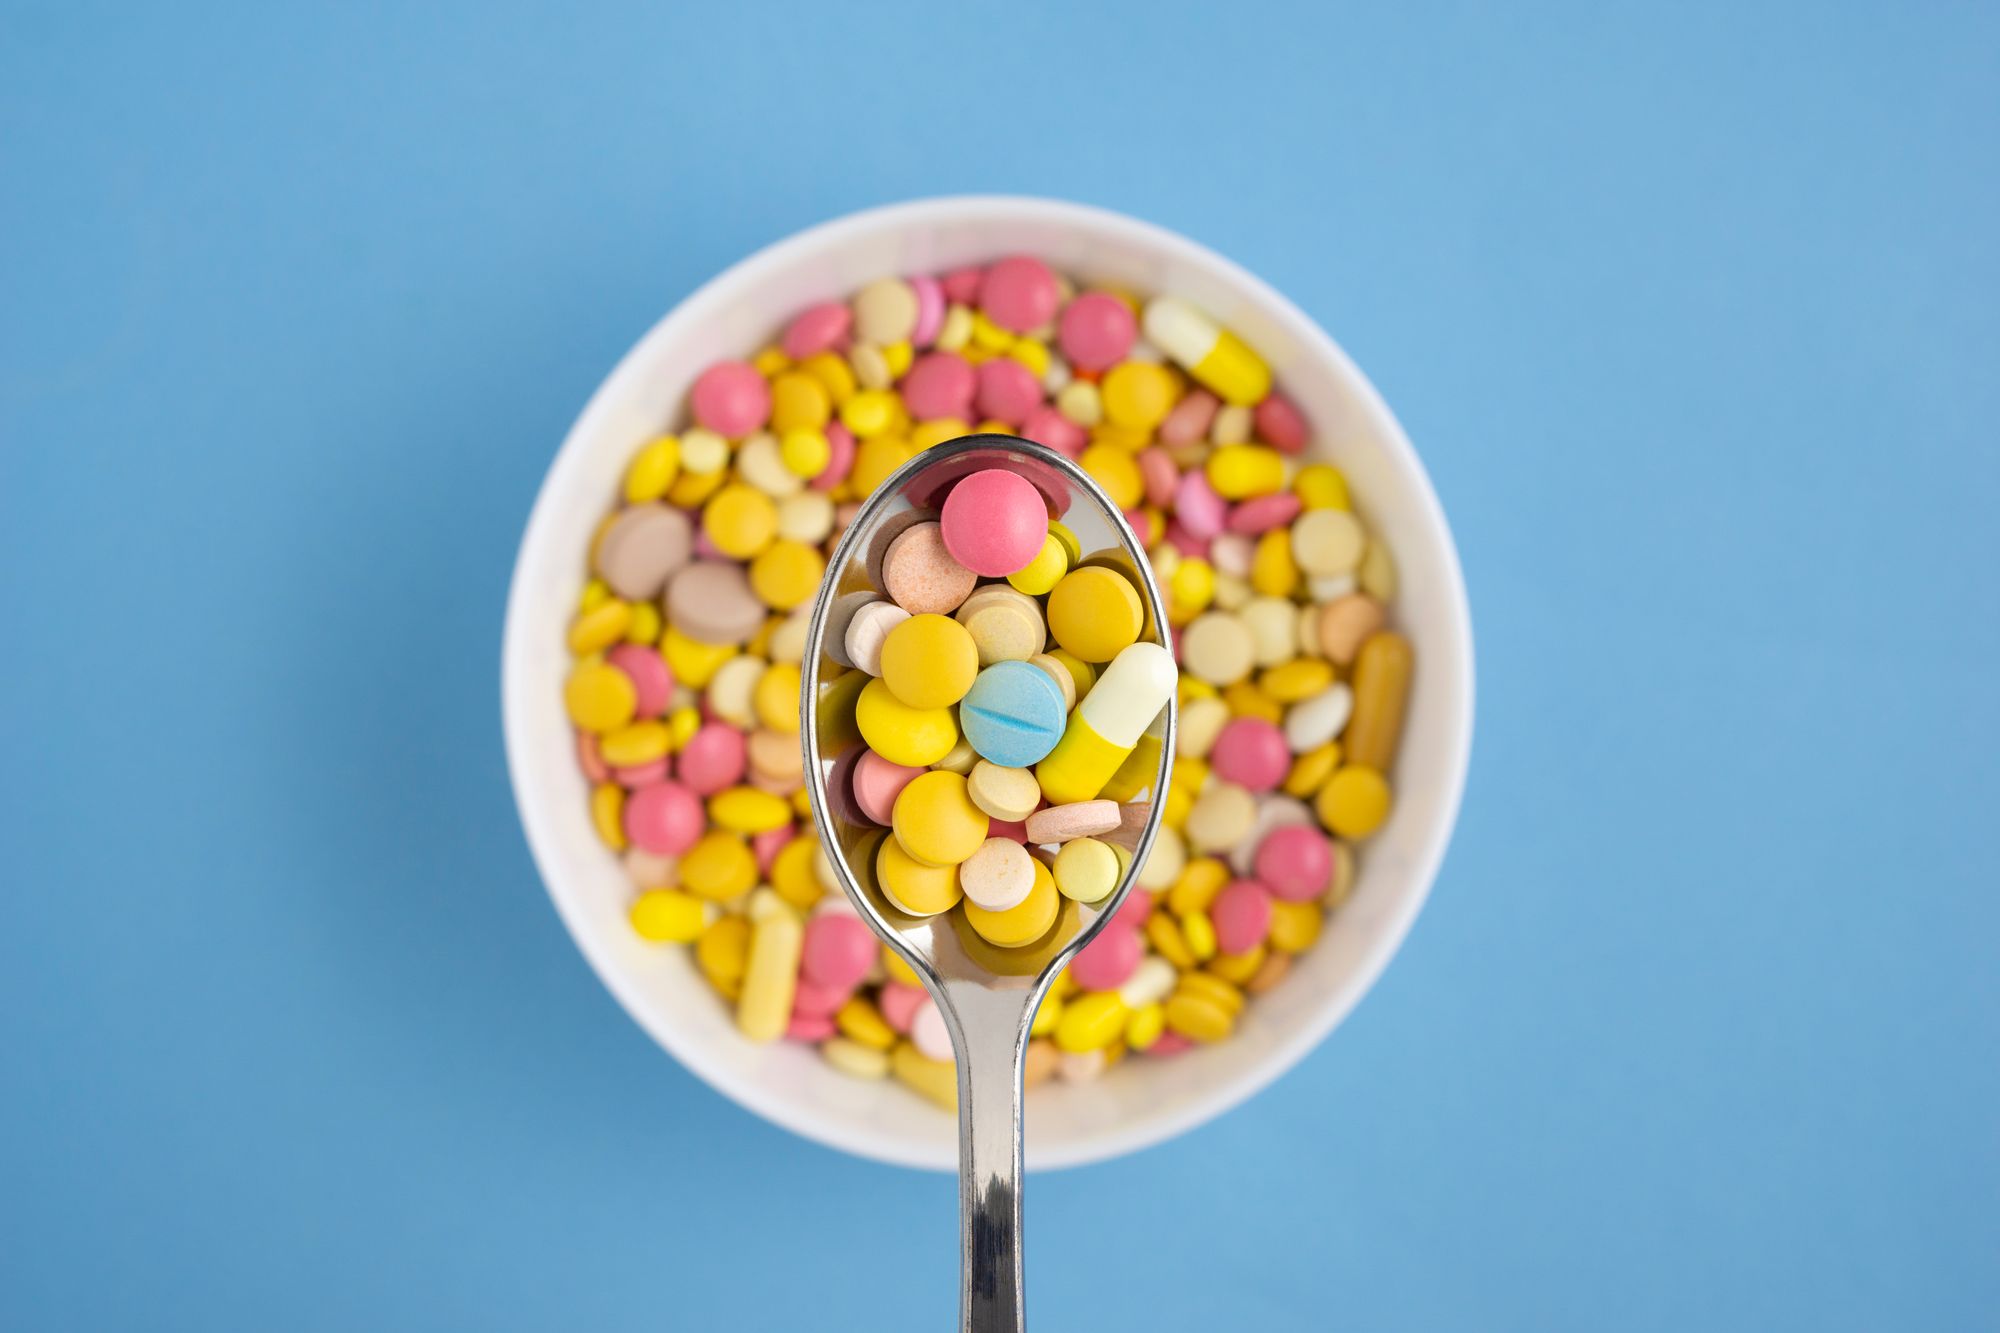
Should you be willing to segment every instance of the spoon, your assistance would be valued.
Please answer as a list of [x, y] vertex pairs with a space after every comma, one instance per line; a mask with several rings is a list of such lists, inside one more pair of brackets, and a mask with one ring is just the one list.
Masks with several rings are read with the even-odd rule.
[[982, 434], [942, 443], [912, 458], [873, 493], [841, 537], [813, 606], [804, 655], [802, 714], [807, 786], [813, 817], [834, 872], [865, 921], [915, 971], [940, 1008], [955, 1050], [958, 1086], [961, 1229], [961, 1329], [966, 1333], [1019, 1333], [1024, 1327], [1021, 1200], [1023, 1062], [1030, 1024], [1045, 991], [1068, 960], [1103, 927], [1120, 906], [1158, 831], [1174, 747], [1176, 703], [1172, 696], [1148, 732], [1161, 740], [1160, 768], [1142, 798], [1150, 808], [1125, 872], [1111, 894], [1091, 906], [1063, 897], [1056, 922], [1041, 940], [1020, 949], [1000, 949], [979, 937], [956, 910], [925, 918], [910, 917], [887, 902], [874, 880], [875, 853], [889, 832], [863, 817], [851, 794], [851, 769], [865, 748], [853, 721], [855, 698], [870, 678], [840, 661], [846, 622], [859, 604], [884, 596], [879, 564], [889, 541], [917, 522], [932, 520], [951, 484], [977, 471], [1000, 467], [1029, 477], [1078, 540], [1086, 562], [1115, 563], [1142, 588], [1146, 622], [1140, 638], [1165, 645], [1166, 614], [1149, 560], [1109, 496], [1070, 459], [1041, 445], [1011, 436]]

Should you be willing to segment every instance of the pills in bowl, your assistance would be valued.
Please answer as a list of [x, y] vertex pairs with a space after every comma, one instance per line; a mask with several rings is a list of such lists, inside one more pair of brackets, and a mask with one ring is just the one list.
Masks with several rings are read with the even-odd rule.
[[1026, 254], [942, 273], [882, 275], [845, 299], [774, 315], [769, 341], [692, 370], [684, 415], [634, 447], [614, 508], [596, 529], [567, 646], [573, 663], [562, 690], [593, 825], [632, 880], [631, 928], [657, 948], [684, 947], [748, 1040], [806, 1042], [854, 1078], [892, 1078], [947, 1106], [956, 1091], [940, 1023], [912, 971], [878, 943], [838, 890], [804, 798], [798, 702], [807, 613], [840, 533], [862, 499], [922, 450], [972, 432], [1017, 433], [1072, 457], [1126, 513], [1166, 598], [1173, 655], [1152, 644], [1136, 579], [1080, 547], [1025, 476], [998, 468], [963, 478], [871, 556], [876, 592], [835, 600], [825, 643], [832, 662], [861, 678], [854, 719], [869, 750], [841, 774], [860, 813], [884, 829], [873, 867], [886, 897], [913, 916], [955, 912], [996, 947], [1031, 945], [1053, 926], [1064, 901], [1099, 902], [1123, 877], [1160, 755], [1148, 728], [1177, 694], [1183, 720], [1159, 835], [1123, 907], [1052, 986], [1034, 1022], [1027, 1080], [1098, 1078], [1129, 1055], [1164, 1060], [1229, 1037], [1352, 891], [1357, 846], [1395, 818], [1394, 764], [1416, 661], [1395, 623], [1396, 568], [1338, 467], [1313, 448], [1314, 427], [1252, 347], [1193, 302], [1093, 286]]

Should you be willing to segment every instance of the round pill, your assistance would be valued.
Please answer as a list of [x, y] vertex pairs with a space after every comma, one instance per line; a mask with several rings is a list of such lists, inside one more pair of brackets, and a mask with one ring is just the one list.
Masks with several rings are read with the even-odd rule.
[[1136, 340], [1138, 327], [1136, 315], [1123, 300], [1104, 292], [1090, 292], [1078, 296], [1064, 308], [1058, 328], [1058, 340], [1063, 354], [1076, 369], [1093, 372], [1105, 370], [1123, 360]]
[[858, 697], [855, 712], [856, 724], [868, 746], [889, 761], [908, 767], [923, 767], [941, 760], [958, 741], [958, 728], [949, 708], [915, 709], [901, 702], [882, 680], [871, 680]]
[[1247, 953], [1263, 944], [1272, 926], [1272, 896], [1263, 885], [1251, 880], [1237, 880], [1226, 886], [1209, 906], [1209, 917], [1214, 927], [1218, 948], [1225, 954]]
[[1228, 504], [1209, 482], [1204, 472], [1198, 469], [1191, 469], [1182, 476], [1176, 490], [1174, 509], [1176, 519], [1189, 533], [1203, 540], [1213, 539], [1225, 530], [1228, 513]]
[[1002, 578], [1021, 572], [1040, 554], [1048, 532], [1048, 511], [1040, 491], [1021, 474], [1001, 469], [988, 469], [964, 478], [954, 486], [941, 507], [940, 526], [944, 546], [958, 563], [983, 577]]
[[717, 552], [739, 560], [748, 560], [764, 548], [776, 535], [777, 508], [768, 494], [747, 484], [733, 483], [723, 486], [702, 509], [702, 532]]
[[845, 914], [815, 915], [806, 925], [800, 973], [816, 985], [840, 992], [850, 991], [864, 979], [872, 968], [876, 954], [876, 940], [871, 930], [856, 916]]
[[696, 380], [691, 393], [691, 407], [696, 420], [704, 427], [728, 438], [742, 438], [761, 428], [768, 418], [771, 408], [770, 390], [763, 376], [753, 367], [743, 362], [725, 361], [709, 367]]
[[921, 521], [902, 532], [888, 546], [882, 558], [883, 586], [895, 603], [911, 614], [951, 613], [972, 593], [978, 577], [951, 554], [945, 543], [939, 523]]
[[1046, 756], [1062, 737], [1067, 717], [1061, 691], [1046, 673], [1024, 661], [1003, 661], [982, 669], [960, 706], [959, 719], [967, 739], [982, 758], [1002, 767], [1029, 768]]
[[565, 706], [572, 722], [586, 732], [606, 732], [623, 726], [635, 716], [638, 692], [633, 680], [613, 664], [586, 660], [573, 669], [565, 685]]
[[971, 636], [980, 667], [1006, 660], [1025, 661], [1039, 654], [1046, 645], [1047, 633], [1038, 604], [1030, 598], [1005, 587], [994, 586], [974, 594], [957, 611], [955, 618]]
[[1260, 718], [1240, 717], [1229, 722], [1218, 735], [1208, 757], [1213, 771], [1217, 777], [1237, 784], [1255, 793], [1273, 790], [1282, 782], [1290, 766], [1291, 754], [1284, 735], [1278, 727]]
[[1038, 653], [1026, 659], [1033, 665], [1042, 670], [1054, 680], [1063, 694], [1065, 712], [1074, 707], [1076, 702], [1075, 679], [1060, 660], [1048, 653]]
[[1136, 641], [1144, 626], [1144, 610], [1138, 593], [1126, 577], [1103, 566], [1090, 566], [1065, 574], [1049, 595], [1047, 614], [1051, 633], [1064, 650], [1087, 663], [1107, 663]]
[[685, 742], [676, 758], [680, 780], [696, 795], [706, 796], [733, 786], [741, 780], [747, 764], [747, 745], [743, 732], [726, 722], [715, 720], [705, 723]]
[[670, 578], [665, 596], [665, 613], [674, 628], [697, 642], [712, 645], [742, 644], [763, 625], [765, 608], [756, 595], [742, 566], [731, 561], [701, 560], [687, 566]]
[[1245, 788], [1229, 782], [1215, 782], [1198, 797], [1188, 812], [1182, 831], [1192, 850], [1200, 853], [1223, 851], [1233, 847], [1250, 833], [1256, 817], [1255, 800]]
[[891, 602], [870, 602], [857, 609], [848, 622], [843, 648], [850, 663], [870, 676], [882, 675], [881, 656], [889, 636], [896, 628], [910, 619], [910, 613]]
[[[922, 917], [944, 912], [958, 903], [961, 895], [956, 866], [929, 866], [910, 857], [894, 836], [884, 839], [876, 861], [877, 885], [896, 908], [908, 915]], [[887, 992], [885, 987], [884, 1004], [886, 1014]]]
[[1193, 389], [1181, 398], [1155, 432], [1161, 444], [1177, 449], [1199, 443], [1205, 439], [1220, 405], [1215, 395], [1205, 389]]
[[940, 1062], [951, 1061], [955, 1056], [947, 1023], [934, 999], [926, 996], [923, 1004], [918, 1007], [911, 1019], [910, 1028], [911, 1043], [921, 1055], [930, 1060]]
[[1253, 863], [1256, 878], [1276, 897], [1285, 901], [1302, 902], [1318, 897], [1329, 886], [1333, 871], [1333, 848], [1326, 836], [1308, 825], [1291, 824], [1269, 831], [1257, 846]]
[[1391, 792], [1384, 776], [1373, 768], [1351, 764], [1338, 769], [1317, 797], [1316, 808], [1323, 823], [1337, 836], [1353, 840], [1363, 839], [1375, 833], [1386, 820], [1391, 808]]
[[978, 289], [978, 301], [981, 310], [995, 325], [1014, 333], [1026, 333], [1050, 322], [1055, 316], [1061, 300], [1061, 288], [1054, 274], [1042, 260], [1029, 256], [1014, 256], [997, 261], [987, 269]]
[[635, 789], [625, 803], [623, 815], [626, 834], [634, 846], [657, 854], [680, 855], [695, 844], [703, 829], [703, 812], [701, 804], [694, 794], [678, 783], [662, 781]]
[[1055, 859], [1052, 873], [1059, 892], [1064, 896], [1086, 904], [1099, 902], [1115, 889], [1120, 875], [1120, 861], [1110, 845], [1091, 836], [1064, 842]]
[[912, 416], [920, 420], [939, 419], [970, 420], [976, 388], [976, 376], [973, 367], [961, 356], [951, 351], [933, 351], [916, 360], [901, 382], [900, 388], [904, 403]]
[[687, 564], [692, 552], [693, 530], [685, 512], [665, 504], [650, 503], [628, 507], [614, 519], [597, 543], [595, 557], [597, 570], [617, 596], [634, 601], [651, 600], [659, 595], [669, 577]]
[[1049, 593], [1068, 569], [1069, 563], [1067, 552], [1057, 537], [1051, 533], [1044, 536], [1040, 547], [1034, 558], [1023, 568], [1008, 576], [1009, 585], [1025, 595], [1040, 596]]
[[1253, 417], [1257, 436], [1282, 451], [1295, 454], [1305, 449], [1309, 439], [1309, 428], [1304, 416], [1290, 399], [1279, 393], [1271, 393], [1255, 406]]
[[960, 886], [966, 901], [990, 912], [1003, 912], [1016, 906], [1027, 898], [1035, 882], [1034, 861], [1022, 844], [1003, 838], [989, 838], [959, 865]]
[[794, 361], [801, 361], [833, 348], [845, 338], [852, 323], [853, 316], [848, 304], [837, 302], [822, 302], [799, 313], [788, 326], [781, 341], [782, 351]]
[[1294, 704], [1286, 712], [1283, 731], [1285, 741], [1292, 753], [1303, 754], [1334, 740], [1346, 725], [1352, 710], [1353, 694], [1347, 683], [1335, 683], [1320, 693]]
[[984, 361], [976, 370], [975, 410], [981, 419], [1017, 426], [1043, 402], [1041, 385], [1029, 368], [1009, 355]]
[[886, 277], [871, 282], [858, 291], [853, 300], [854, 332], [864, 343], [885, 346], [909, 340], [917, 327], [919, 308], [918, 294], [911, 285], [895, 277]]
[[968, 792], [972, 802], [993, 819], [1008, 822], [1025, 821], [1041, 802], [1040, 788], [1032, 773], [1025, 768], [1005, 767], [984, 759], [975, 764], [968, 776]]
[[[1067, 972], [1080, 989], [1093, 992], [1118, 990], [1134, 977], [1144, 957], [1144, 946], [1139, 930], [1125, 922], [1122, 915], [1111, 922], [1081, 949], [1068, 965]], [[1061, 854], [1056, 869], [1052, 872], [1060, 892], [1062, 888]]]
[[1006, 948], [1022, 947], [1038, 940], [1055, 924], [1060, 906], [1060, 898], [1049, 869], [1038, 860], [1032, 862], [1035, 876], [1029, 895], [1019, 904], [1004, 912], [989, 912], [971, 903], [964, 904], [966, 922], [982, 937], [995, 946]]
[[1182, 665], [1197, 678], [1217, 687], [1232, 685], [1248, 676], [1253, 665], [1254, 643], [1240, 618], [1226, 612], [1210, 611], [1198, 617], [1182, 630], [1177, 640]]
[[1051, 806], [1035, 812], [1026, 820], [1028, 840], [1038, 845], [1062, 843], [1081, 838], [1092, 838], [1119, 828], [1120, 808], [1117, 802], [1099, 799]]
[[1381, 603], [1365, 594], [1351, 593], [1327, 603], [1320, 611], [1317, 625], [1319, 649], [1328, 659], [1341, 666], [1351, 665], [1363, 641], [1381, 629], [1386, 619]]
[[851, 783], [856, 803], [867, 818], [877, 824], [887, 827], [892, 821], [895, 800], [905, 787], [925, 770], [918, 767], [895, 764], [870, 749], [862, 754], [852, 770]]
[[899, 700], [913, 708], [942, 708], [958, 702], [970, 688], [979, 669], [979, 655], [972, 633], [949, 617], [928, 613], [909, 617], [894, 625], [882, 642], [879, 658], [880, 676]]
[[971, 802], [963, 776], [935, 770], [918, 776], [897, 796], [892, 821], [896, 841], [915, 859], [931, 865], [955, 865], [969, 858], [987, 839], [988, 817]]
[[1359, 523], [1349, 511], [1336, 509], [1317, 509], [1303, 514], [1291, 529], [1292, 557], [1301, 570], [1311, 576], [1332, 576], [1351, 573], [1361, 561], [1367, 538]]
[[623, 643], [608, 650], [605, 657], [606, 663], [624, 673], [634, 687], [634, 716], [641, 718], [657, 717], [666, 711], [671, 701], [674, 683], [671, 671], [656, 649], [639, 644]]

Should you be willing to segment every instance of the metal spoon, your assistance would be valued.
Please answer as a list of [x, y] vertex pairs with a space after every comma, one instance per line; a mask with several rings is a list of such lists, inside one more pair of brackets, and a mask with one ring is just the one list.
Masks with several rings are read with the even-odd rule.
[[1021, 949], [996, 949], [971, 930], [957, 911], [916, 919], [892, 907], [875, 884], [875, 852], [888, 832], [864, 818], [851, 796], [850, 770], [864, 748], [852, 720], [855, 697], [869, 678], [843, 662], [845, 625], [856, 605], [883, 594], [879, 563], [890, 540], [915, 523], [932, 518], [951, 483], [976, 471], [997, 467], [1026, 474], [1051, 501], [1091, 562], [1117, 562], [1142, 588], [1146, 622], [1141, 638], [1165, 644], [1166, 614], [1150, 563], [1116, 506], [1087, 474], [1061, 454], [1029, 441], [1002, 435], [974, 435], [935, 446], [908, 462], [875, 491], [843, 535], [813, 606], [804, 658], [802, 718], [809, 800], [822, 843], [844, 889], [876, 933], [916, 972], [939, 1006], [956, 1050], [960, 1130], [961, 1328], [967, 1333], [1020, 1333], [1024, 1326], [1021, 1209], [1023, 1060], [1030, 1024], [1044, 992], [1067, 960], [1099, 930], [1121, 904], [1157, 833], [1174, 749], [1175, 703], [1171, 698], [1149, 731], [1162, 741], [1160, 767], [1147, 794], [1150, 811], [1132, 847], [1131, 863], [1112, 894], [1088, 907], [1064, 897], [1056, 923], [1042, 940]]

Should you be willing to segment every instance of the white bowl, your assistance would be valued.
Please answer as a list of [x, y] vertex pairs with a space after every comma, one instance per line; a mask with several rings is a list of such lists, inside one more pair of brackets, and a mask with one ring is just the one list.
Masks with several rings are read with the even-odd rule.
[[691, 378], [712, 361], [762, 346], [789, 315], [812, 302], [843, 296], [882, 274], [934, 272], [1015, 252], [1035, 253], [1078, 278], [1186, 298], [1247, 338], [1314, 425], [1316, 453], [1347, 473], [1362, 517], [1389, 542], [1401, 575], [1393, 619], [1415, 644], [1417, 667], [1404, 737], [1393, 775], [1399, 800], [1386, 827], [1360, 849], [1356, 891], [1282, 985], [1253, 1001], [1230, 1041], [1164, 1061], [1131, 1059], [1094, 1084], [1045, 1084], [1028, 1096], [1026, 1159], [1032, 1169], [1096, 1162], [1165, 1140], [1235, 1106], [1292, 1066], [1354, 1007], [1398, 947], [1428, 893], [1456, 816], [1469, 754], [1473, 690], [1471, 631], [1456, 549], [1427, 476], [1402, 430], [1365, 377], [1318, 325], [1256, 277], [1184, 237], [1124, 216], [1076, 204], [1016, 197], [952, 197], [876, 208], [809, 229], [737, 263], [684, 301], [646, 334], [599, 387], [558, 452], [526, 527], [511, 586], [503, 648], [503, 717], [510, 772], [529, 845], [559, 914], [605, 985], [659, 1043], [710, 1084], [763, 1117], [822, 1143], [886, 1162], [950, 1171], [956, 1164], [956, 1123], [895, 1081], [856, 1082], [801, 1045], [755, 1046], [741, 1039], [685, 950], [640, 942], [624, 919], [631, 891], [618, 862], [596, 839], [561, 697], [569, 660], [562, 640], [584, 572], [582, 556], [636, 446], [681, 418]]

